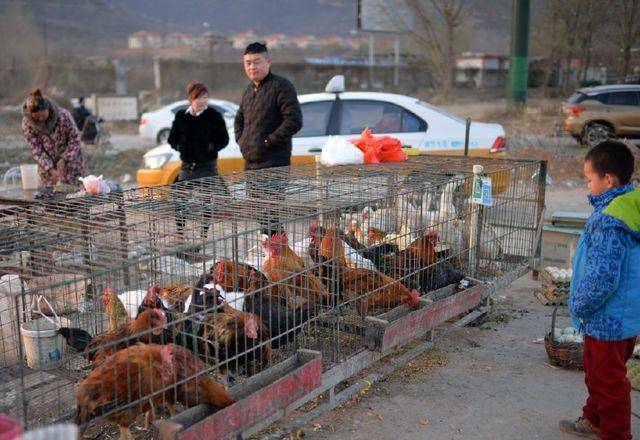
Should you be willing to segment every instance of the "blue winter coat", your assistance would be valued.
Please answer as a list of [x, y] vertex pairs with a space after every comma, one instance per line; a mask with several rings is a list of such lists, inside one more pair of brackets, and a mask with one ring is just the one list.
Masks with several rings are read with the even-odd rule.
[[568, 305], [574, 321], [587, 335], [600, 340], [621, 340], [640, 334], [640, 190], [636, 190], [629, 184], [612, 189], [598, 196], [590, 196], [589, 200], [594, 209], [586, 224], [575, 253]]

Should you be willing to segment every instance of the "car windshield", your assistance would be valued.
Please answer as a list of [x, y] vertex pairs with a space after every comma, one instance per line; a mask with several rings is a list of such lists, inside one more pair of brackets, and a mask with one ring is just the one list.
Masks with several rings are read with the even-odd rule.
[[424, 107], [434, 111], [459, 123], [465, 124], [464, 120], [444, 111], [443, 110], [436, 107], [423, 101], [416, 101], [417, 103], [418, 104]]
[[587, 95], [583, 93], [579, 92], [575, 92], [574, 94], [570, 96], [567, 100], [568, 103], [573, 104], [577, 104], [583, 101], [587, 98]]

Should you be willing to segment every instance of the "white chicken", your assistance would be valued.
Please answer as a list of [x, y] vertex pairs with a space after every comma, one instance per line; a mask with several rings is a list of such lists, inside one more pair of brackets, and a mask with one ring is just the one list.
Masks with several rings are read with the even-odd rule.
[[132, 320], [136, 318], [139, 306], [141, 305], [147, 293], [147, 290], [132, 290], [117, 294], [118, 298], [123, 305], [128, 316]]
[[[397, 223], [398, 215], [397, 208], [382, 208], [374, 211], [371, 207], [367, 206], [362, 211], [362, 220], [361, 224], [363, 229], [374, 228], [378, 229], [388, 234], [391, 233], [395, 233], [397, 229]], [[366, 231], [364, 231], [365, 235], [366, 237]]]
[[314, 266], [314, 263], [309, 253], [309, 248], [311, 241], [311, 236], [296, 242], [291, 245], [292, 250], [299, 256], [302, 258], [304, 266], [308, 268]]
[[344, 253], [346, 262], [350, 268], [362, 268], [371, 270], [375, 270], [376, 268], [372, 261], [364, 257], [343, 240]]

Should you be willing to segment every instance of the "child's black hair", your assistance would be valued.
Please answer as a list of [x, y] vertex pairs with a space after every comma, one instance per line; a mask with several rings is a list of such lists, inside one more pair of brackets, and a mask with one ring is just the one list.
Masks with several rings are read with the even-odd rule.
[[253, 42], [246, 46], [243, 55], [252, 54], [260, 54], [262, 53], [267, 54], [268, 52], [266, 44], [258, 42]]
[[588, 151], [585, 157], [585, 162], [589, 162], [594, 170], [602, 177], [606, 174], [611, 174], [617, 177], [622, 185], [629, 183], [634, 171], [634, 156], [626, 145], [620, 141], [608, 140], [602, 142]]

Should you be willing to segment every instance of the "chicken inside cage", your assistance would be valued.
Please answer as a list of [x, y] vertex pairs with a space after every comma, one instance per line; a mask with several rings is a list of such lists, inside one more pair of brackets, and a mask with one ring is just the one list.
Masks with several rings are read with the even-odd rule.
[[[137, 189], [84, 200], [16, 209], [0, 219], [0, 236], [13, 237], [0, 253], [7, 262], [0, 276], [0, 410], [22, 419], [27, 427], [75, 419], [82, 429], [125, 438], [149, 438], [152, 421], [167, 418], [203, 403], [211, 413], [232, 404], [236, 390], [293, 357], [299, 348], [320, 351], [325, 372], [366, 349], [367, 318], [417, 309], [434, 290], [452, 295], [467, 289], [466, 279], [494, 281], [523, 269], [535, 250], [541, 191], [529, 178], [540, 164], [487, 162], [488, 173], [508, 178], [495, 193], [492, 207], [471, 203], [471, 164], [465, 158], [417, 158], [404, 164], [324, 169], [261, 170], [261, 181], [278, 181], [281, 195], [262, 198], [244, 192], [242, 177], [235, 176], [230, 193], [220, 194], [213, 179], [153, 189]], [[49, 337], [60, 354], [35, 368], [26, 360], [24, 324], [37, 327], [47, 316], [56, 327], [34, 343], [43, 350]]]

